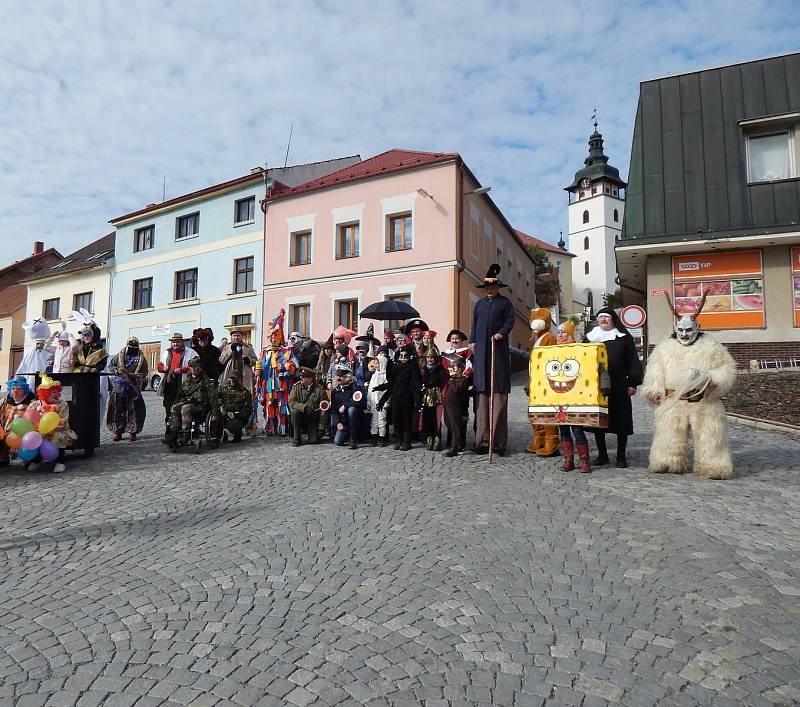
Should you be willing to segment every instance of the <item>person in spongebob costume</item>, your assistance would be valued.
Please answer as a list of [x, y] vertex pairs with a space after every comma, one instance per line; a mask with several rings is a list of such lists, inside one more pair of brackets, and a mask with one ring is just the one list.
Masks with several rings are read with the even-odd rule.
[[[542, 457], [550, 457], [558, 454], [560, 448], [558, 427], [554, 425], [532, 425], [533, 439], [527, 446], [527, 451]], [[529, 319], [531, 331], [530, 340], [534, 342], [533, 348], [556, 345], [557, 341], [556, 337], [552, 332], [552, 319], [550, 310], [546, 308], [537, 308], [531, 310]], [[529, 386], [532, 381], [530, 379], [533, 375], [533, 369], [529, 366]]]
[[655, 347], [650, 355], [640, 392], [654, 407], [654, 431], [649, 458], [649, 472], [683, 474], [689, 470], [688, 453], [690, 432], [694, 448], [693, 465], [696, 476], [706, 479], [732, 479], [734, 475], [728, 433], [727, 415], [722, 398], [730, 393], [736, 381], [736, 363], [723, 345], [701, 330], [698, 318], [706, 300], [706, 290], [694, 314], [678, 314], [667, 294], [667, 303], [675, 318], [674, 333]]

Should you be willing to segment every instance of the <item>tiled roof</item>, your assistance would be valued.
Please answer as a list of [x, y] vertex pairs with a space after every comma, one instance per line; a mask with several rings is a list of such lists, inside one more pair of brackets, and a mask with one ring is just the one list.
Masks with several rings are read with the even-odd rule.
[[459, 158], [458, 153], [425, 152], [409, 150], [392, 149], [353, 165], [349, 166], [298, 186], [290, 189], [274, 189], [269, 201], [277, 200], [314, 191], [319, 189], [338, 186], [374, 177], [400, 172], [408, 169], [448, 162]]
[[53, 266], [26, 279], [26, 282], [32, 282], [76, 271], [102, 266], [108, 261], [114, 258], [115, 238], [115, 232], [112, 232], [57, 261]]
[[27, 287], [22, 284], [14, 284], [0, 291], [0, 316], [6, 316], [11, 314], [26, 304], [27, 294]]
[[12, 263], [4, 267], [0, 268], [0, 282], [6, 282], [9, 280], [18, 280], [47, 266], [45, 261], [59, 259], [63, 257], [57, 249], [53, 248], [49, 248], [40, 253], [36, 253], [21, 260]]
[[515, 228], [514, 232], [518, 240], [523, 246], [530, 245], [540, 248], [547, 252], [570, 257], [576, 257], [575, 255], [552, 244], [541, 240], [516, 229]]

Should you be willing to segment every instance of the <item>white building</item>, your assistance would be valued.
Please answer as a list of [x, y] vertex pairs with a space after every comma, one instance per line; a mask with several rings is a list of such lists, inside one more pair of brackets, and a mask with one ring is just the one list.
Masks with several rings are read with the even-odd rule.
[[618, 289], [615, 253], [615, 243], [620, 237], [624, 212], [624, 190], [627, 184], [620, 179], [618, 169], [608, 164], [608, 157], [604, 154], [602, 135], [597, 132], [595, 123], [595, 132], [589, 137], [589, 154], [585, 161], [585, 167], [576, 172], [573, 182], [565, 188], [569, 195], [568, 218], [568, 250], [576, 255], [572, 270], [572, 297], [577, 307], [590, 306], [595, 313], [603, 305], [605, 296], [612, 294]]

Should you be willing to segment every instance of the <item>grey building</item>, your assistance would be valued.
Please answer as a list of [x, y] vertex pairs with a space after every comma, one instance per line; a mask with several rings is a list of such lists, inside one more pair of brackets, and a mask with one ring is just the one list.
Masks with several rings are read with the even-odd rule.
[[751, 359], [800, 357], [800, 52], [641, 82], [631, 154], [626, 208], [621, 237], [616, 246], [617, 265], [624, 301], [647, 306], [649, 341], [654, 344], [671, 331], [671, 315], [662, 293], [670, 292], [679, 310], [692, 311], [705, 291], [709, 294], [701, 321], [706, 329], [713, 329], [742, 365]]

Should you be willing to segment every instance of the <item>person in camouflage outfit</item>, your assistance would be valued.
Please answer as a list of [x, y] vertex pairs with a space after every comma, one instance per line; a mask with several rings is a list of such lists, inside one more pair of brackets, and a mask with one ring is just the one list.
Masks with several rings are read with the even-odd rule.
[[323, 401], [328, 402], [327, 392], [315, 379], [315, 371], [310, 368], [301, 368], [300, 373], [300, 381], [294, 385], [288, 399], [292, 434], [292, 446], [301, 446], [301, 427], [304, 420], [306, 422], [308, 434], [308, 443], [313, 444], [319, 443], [319, 432], [321, 411], [320, 406]]
[[248, 423], [253, 410], [253, 401], [251, 392], [244, 388], [241, 384], [241, 373], [233, 368], [228, 374], [228, 383], [217, 390], [217, 397], [225, 431], [231, 434], [234, 442], [241, 442], [243, 430]]
[[218, 406], [217, 399], [217, 393], [213, 383], [203, 372], [202, 361], [199, 356], [195, 356], [188, 361], [189, 372], [185, 380], [181, 385], [171, 409], [169, 428], [169, 434], [175, 440], [181, 435], [186, 436], [190, 430], [192, 421], [206, 410], [216, 410]]

